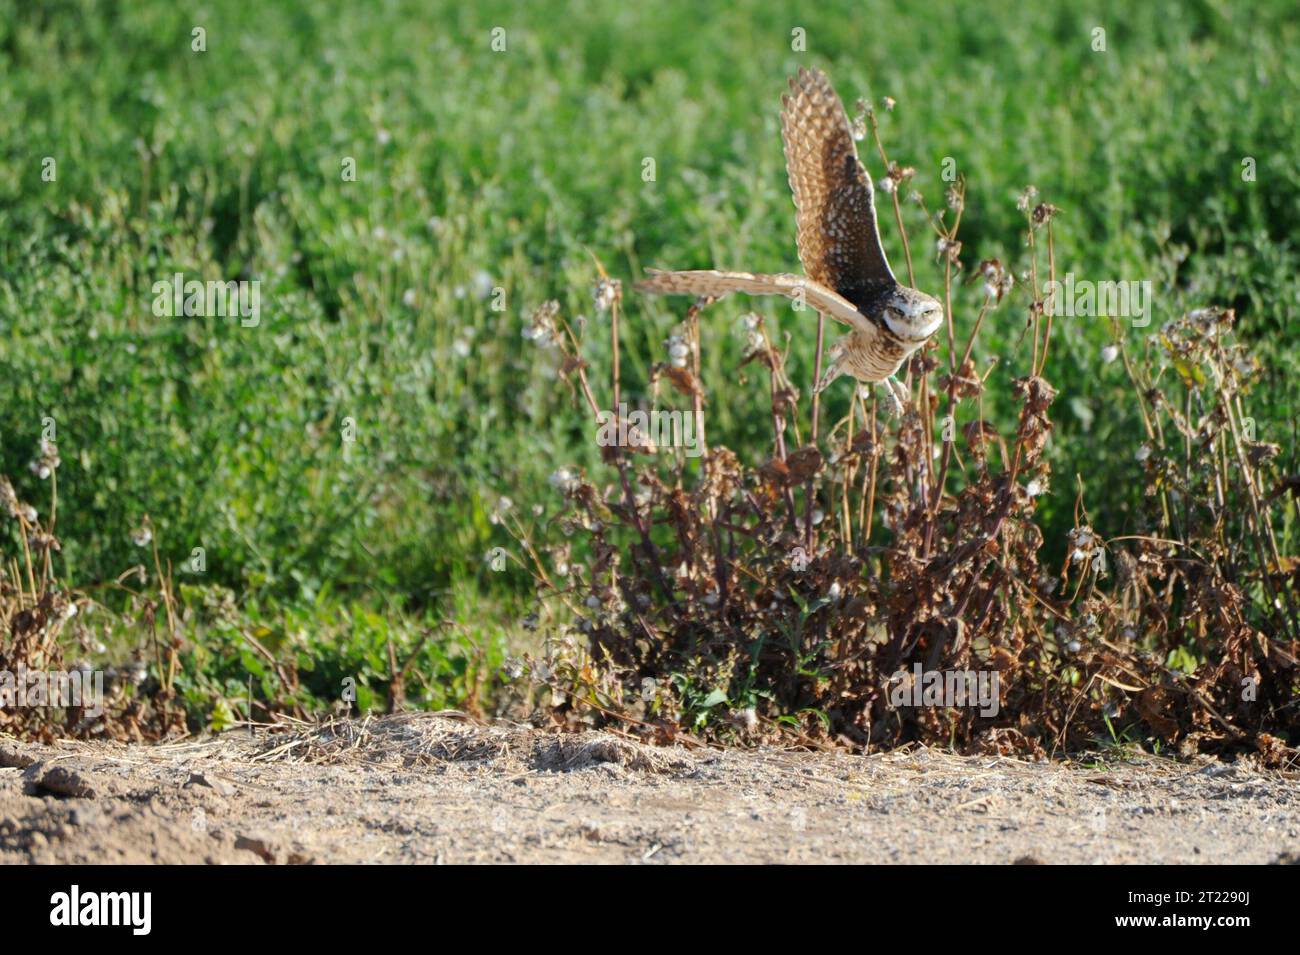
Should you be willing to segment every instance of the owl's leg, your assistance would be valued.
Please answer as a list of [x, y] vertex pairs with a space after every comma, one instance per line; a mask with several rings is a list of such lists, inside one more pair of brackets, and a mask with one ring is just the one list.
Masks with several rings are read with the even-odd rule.
[[843, 373], [840, 358], [835, 352], [832, 352], [832, 360], [829, 366], [825, 371], [821, 379], [816, 385], [815, 392], [820, 393], [826, 389], [831, 383]]
[[901, 418], [904, 410], [904, 405], [900, 400], [898, 391], [896, 391], [894, 385], [897, 384], [892, 375], [888, 379], [880, 383], [885, 385], [886, 394], [889, 399], [889, 404], [891, 416]]
[[894, 401], [896, 408], [901, 416], [903, 407], [910, 403], [910, 395], [906, 386], [893, 375], [891, 375], [887, 378], [885, 383]]

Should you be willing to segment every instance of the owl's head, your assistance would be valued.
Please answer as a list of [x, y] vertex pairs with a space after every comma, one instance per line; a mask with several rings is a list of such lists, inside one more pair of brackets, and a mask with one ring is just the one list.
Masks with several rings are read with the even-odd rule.
[[883, 311], [883, 318], [890, 331], [906, 342], [923, 342], [935, 333], [944, 320], [944, 311], [942, 303], [932, 296], [908, 287], [898, 286], [886, 302]]

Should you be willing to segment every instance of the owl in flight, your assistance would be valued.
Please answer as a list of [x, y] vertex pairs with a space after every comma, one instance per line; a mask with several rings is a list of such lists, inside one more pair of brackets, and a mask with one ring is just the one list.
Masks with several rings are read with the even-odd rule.
[[873, 183], [859, 159], [847, 115], [822, 71], [800, 69], [783, 98], [782, 130], [789, 181], [796, 209], [797, 249], [806, 275], [754, 273], [716, 270], [676, 271], [646, 270], [649, 277], [636, 287], [650, 293], [719, 297], [732, 292], [789, 297], [847, 325], [850, 331], [831, 348], [831, 364], [817, 387], [819, 391], [843, 373], [872, 384], [885, 382], [897, 411], [908, 397], [905, 386], [894, 377], [902, 363], [931, 337], [944, 320], [943, 306], [936, 298], [898, 283], [890, 268], [879, 238], [873, 195]]

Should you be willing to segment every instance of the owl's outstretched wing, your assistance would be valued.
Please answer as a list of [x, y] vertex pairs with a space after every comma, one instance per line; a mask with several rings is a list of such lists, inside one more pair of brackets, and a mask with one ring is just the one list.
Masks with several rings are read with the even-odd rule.
[[846, 113], [824, 72], [802, 69], [790, 81], [790, 93], [783, 95], [782, 128], [788, 175], [796, 209], [798, 253], [806, 275], [862, 306], [883, 288], [897, 284], [880, 241], [874, 204], [873, 183], [859, 159]]
[[797, 301], [802, 300], [810, 309], [833, 318], [857, 330], [874, 334], [878, 332], [877, 326], [864, 316], [851, 301], [817, 281], [804, 276], [788, 274], [771, 274], [710, 270], [686, 271], [663, 271], [647, 269], [648, 278], [636, 284], [637, 290], [658, 294], [677, 294], [720, 297], [737, 291], [752, 295], [779, 295]]

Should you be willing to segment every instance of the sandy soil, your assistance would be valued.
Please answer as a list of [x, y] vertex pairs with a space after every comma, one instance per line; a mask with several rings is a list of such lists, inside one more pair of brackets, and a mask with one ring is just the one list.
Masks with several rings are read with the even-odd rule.
[[644, 747], [607, 734], [556, 736], [512, 726], [485, 727], [452, 717], [409, 715], [250, 738], [245, 735], [159, 746], [70, 743], [46, 746], [0, 740], [0, 862], [391, 863], [553, 862], [650, 863], [758, 862], [975, 863], [1260, 863], [1300, 861], [1300, 773], [1264, 772], [1242, 763], [1181, 763], [1152, 759], [1116, 764], [1028, 763], [1002, 758], [959, 758], [931, 751], [858, 756], [762, 750], [724, 752]]

